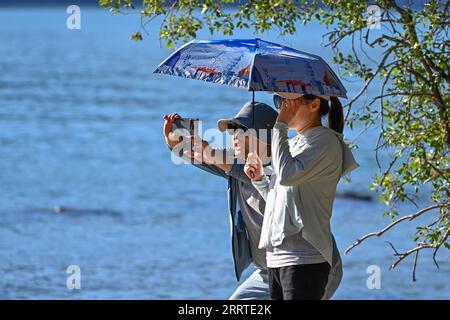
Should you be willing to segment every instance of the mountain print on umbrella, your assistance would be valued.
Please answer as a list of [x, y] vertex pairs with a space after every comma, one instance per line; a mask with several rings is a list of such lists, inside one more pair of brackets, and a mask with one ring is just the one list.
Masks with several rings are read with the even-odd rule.
[[297, 50], [292, 48], [257, 39], [205, 40], [193, 40], [185, 44], [174, 52], [158, 66], [154, 72], [217, 83], [239, 88], [244, 88], [250, 91], [261, 91], [286, 92], [334, 96], [347, 98], [345, 88], [333, 71], [321, 57]]

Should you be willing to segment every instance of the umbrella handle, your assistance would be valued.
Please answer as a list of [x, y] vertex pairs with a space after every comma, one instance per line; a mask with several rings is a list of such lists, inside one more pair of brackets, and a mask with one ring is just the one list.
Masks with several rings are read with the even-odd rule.
[[255, 92], [256, 91], [252, 90], [252, 128], [256, 127], [255, 126], [254, 120], [255, 116]]

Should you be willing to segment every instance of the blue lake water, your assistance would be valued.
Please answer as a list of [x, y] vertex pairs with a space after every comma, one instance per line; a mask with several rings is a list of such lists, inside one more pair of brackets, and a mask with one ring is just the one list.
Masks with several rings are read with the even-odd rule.
[[[152, 74], [153, 69], [170, 53], [158, 40], [159, 21], [149, 24], [145, 40], [137, 43], [130, 40], [130, 35], [139, 28], [138, 16], [112, 16], [100, 9], [82, 7], [81, 30], [67, 30], [66, 25], [66, 7], [30, 8], [0, 8], [0, 299], [226, 299], [237, 286], [231, 256], [226, 194], [226, 181], [187, 165], [175, 166], [162, 138], [162, 114], [174, 112], [203, 119], [205, 128], [215, 127], [217, 119], [234, 115], [251, 96], [247, 91], [203, 82]], [[386, 240], [392, 241], [401, 250], [411, 248], [415, 222], [407, 224], [379, 239], [371, 239], [344, 257], [344, 278], [335, 299], [450, 299], [450, 270], [448, 252], [443, 251], [437, 256], [441, 267], [438, 271], [427, 254], [420, 256], [416, 282], [411, 282], [412, 260], [408, 259], [392, 271], [387, 268], [394, 258]], [[390, 220], [382, 217], [384, 204], [337, 198], [335, 202], [332, 225], [341, 252], [360, 236], [383, 227]], [[339, 190], [369, 194], [370, 179], [376, 171], [374, 152], [376, 129], [357, 137], [355, 155], [361, 167], [352, 174], [352, 183], [339, 185]], [[282, 39], [275, 33], [257, 35], [262, 39], [284, 43], [308, 52], [320, 54], [331, 64], [332, 52], [320, 46], [321, 25], [299, 28], [299, 34]], [[81, 269], [81, 290], [69, 290], [66, 286], [68, 265], [78, 265]], [[367, 288], [367, 268], [372, 265], [381, 267], [381, 290]], [[271, 96], [257, 92], [256, 99], [269, 103]], [[233, 37], [254, 37], [249, 31], [241, 31]], [[350, 95], [358, 90], [357, 83], [348, 83]], [[63, 206], [74, 210], [56, 213], [54, 206]], [[350, 138], [358, 136], [359, 128], [344, 133]], [[405, 205], [401, 212], [411, 213], [415, 208]], [[426, 206], [426, 195], [422, 195], [418, 202]], [[212, 38], [208, 33], [200, 33], [199, 38]]]

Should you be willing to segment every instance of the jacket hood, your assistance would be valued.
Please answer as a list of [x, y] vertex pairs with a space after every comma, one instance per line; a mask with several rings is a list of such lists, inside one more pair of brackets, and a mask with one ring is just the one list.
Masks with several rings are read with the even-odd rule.
[[338, 139], [341, 145], [343, 157], [341, 177], [346, 175], [352, 171], [360, 166], [356, 161], [354, 157], [351, 149], [345, 141], [344, 135], [326, 126], [318, 126], [310, 128], [304, 135], [311, 137], [315, 136], [316, 137], [321, 134], [322, 130], [327, 131], [335, 135]]
[[344, 135], [335, 131], [335, 130], [330, 129], [330, 131], [334, 133], [338, 139], [340, 141], [343, 153], [343, 158], [342, 171], [341, 176], [344, 176], [360, 166], [356, 161], [350, 148], [346, 142], [345, 143]]

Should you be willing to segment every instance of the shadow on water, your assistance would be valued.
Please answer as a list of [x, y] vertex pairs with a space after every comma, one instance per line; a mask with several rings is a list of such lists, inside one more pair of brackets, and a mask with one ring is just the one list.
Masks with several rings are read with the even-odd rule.
[[338, 192], [336, 193], [336, 197], [342, 199], [356, 200], [360, 201], [371, 202], [373, 199], [374, 198], [370, 195], [360, 193], [351, 191], [345, 191], [343, 192]]
[[70, 216], [78, 216], [76, 217], [85, 216], [108, 216], [118, 218], [122, 216], [121, 212], [109, 209], [101, 208], [103, 209], [83, 208], [79, 208], [69, 207], [57, 205], [52, 208], [35, 208], [27, 209], [26, 212], [37, 213], [43, 213], [63, 215]]

